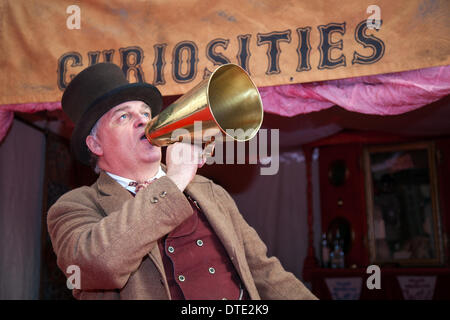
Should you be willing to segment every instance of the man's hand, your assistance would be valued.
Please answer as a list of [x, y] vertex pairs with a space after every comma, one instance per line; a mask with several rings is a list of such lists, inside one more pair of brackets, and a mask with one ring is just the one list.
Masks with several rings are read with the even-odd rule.
[[206, 157], [203, 156], [203, 151], [200, 145], [190, 144], [181, 142], [177, 142], [167, 147], [166, 157], [167, 175], [177, 186], [182, 193], [195, 176], [197, 169], [202, 167], [206, 161]]

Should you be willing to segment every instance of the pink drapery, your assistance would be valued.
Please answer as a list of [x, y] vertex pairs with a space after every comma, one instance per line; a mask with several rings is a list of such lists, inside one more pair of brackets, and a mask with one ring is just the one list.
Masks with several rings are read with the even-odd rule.
[[[396, 115], [417, 109], [450, 94], [450, 65], [395, 73], [368, 76], [301, 84], [285, 85], [259, 88], [263, 102], [264, 111], [288, 117], [292, 117], [296, 115], [318, 111], [337, 105], [349, 111], [379, 115]], [[12, 122], [15, 112], [32, 113], [45, 110], [53, 111], [61, 108], [60, 102], [14, 104], [0, 106], [0, 142], [4, 139]]]
[[265, 111], [289, 117], [304, 113], [319, 111], [337, 105], [349, 111], [368, 114], [383, 115], [393, 115], [405, 113], [421, 107], [450, 94], [450, 66], [435, 67], [396, 73], [385, 74], [309, 83], [260, 88]]
[[53, 111], [61, 108], [60, 102], [50, 102], [46, 103], [38, 103], [16, 104], [4, 105], [0, 106], [0, 143], [4, 139], [13, 121], [14, 116], [14, 112], [33, 113], [46, 110], [49, 111]]

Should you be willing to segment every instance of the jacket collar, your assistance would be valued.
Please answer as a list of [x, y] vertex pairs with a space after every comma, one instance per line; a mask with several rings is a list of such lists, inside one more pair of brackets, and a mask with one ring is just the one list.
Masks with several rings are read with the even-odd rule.
[[[133, 198], [129, 191], [123, 187], [112, 178], [105, 172], [102, 170], [96, 183], [99, 194], [99, 201], [107, 216], [111, 212], [119, 209], [123, 204], [126, 201]], [[193, 198], [202, 203], [198, 197], [205, 198], [201, 196], [206, 193], [206, 199], [212, 199], [212, 191], [210, 185], [210, 180], [197, 175], [185, 189], [185, 193], [189, 194]], [[166, 165], [161, 164], [163, 171], [167, 172]]]

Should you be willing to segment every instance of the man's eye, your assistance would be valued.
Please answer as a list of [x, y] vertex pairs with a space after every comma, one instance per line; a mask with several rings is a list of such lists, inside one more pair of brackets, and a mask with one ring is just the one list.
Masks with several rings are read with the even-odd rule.
[[147, 112], [146, 112], [142, 114], [144, 115], [144, 116], [148, 118], [150, 117], [150, 114]]
[[119, 119], [119, 120], [123, 120], [127, 119], [128, 115], [127, 117], [127, 114], [122, 114]]

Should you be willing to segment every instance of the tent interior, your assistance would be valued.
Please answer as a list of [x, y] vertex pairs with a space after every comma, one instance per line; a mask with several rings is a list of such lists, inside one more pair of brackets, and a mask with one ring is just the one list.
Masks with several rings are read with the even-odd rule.
[[[74, 78], [89, 67], [101, 64], [116, 71], [119, 81], [111, 87], [104, 85], [114, 78], [104, 73], [85, 82], [72, 103], [71, 119], [78, 125], [83, 117], [92, 115], [125, 88], [155, 87], [159, 106], [159, 91], [163, 98], [163, 107], [168, 107], [180, 97], [185, 96], [202, 102], [200, 112], [180, 116], [177, 121], [192, 127], [192, 119], [205, 117], [214, 127], [209, 91], [214, 87], [224, 101], [239, 101], [235, 110], [222, 113], [246, 125], [258, 123], [263, 113], [262, 127], [251, 141], [217, 144], [212, 160], [197, 171], [228, 191], [245, 219], [257, 232], [267, 247], [267, 254], [278, 258], [284, 268], [295, 275], [321, 300], [450, 300], [450, 112], [450, 0], [357, 0], [335, 1], [216, 0], [212, 1], [98, 0], [69, 1], [0, 0], [0, 178], [0, 299], [33, 299], [52, 300], [75, 299], [68, 282], [69, 270], [59, 270], [47, 227], [47, 211], [62, 195], [76, 188], [94, 183], [98, 177], [91, 168], [78, 162], [71, 151], [70, 141], [75, 125], [62, 110], [61, 99]], [[168, 282], [161, 281], [167, 292], [157, 291], [170, 299]], [[246, 113], [249, 99], [258, 107]], [[234, 70], [232, 77], [225, 76], [225, 69]], [[146, 143], [140, 131], [139, 143]], [[257, 277], [248, 271], [249, 281]], [[239, 87], [241, 95], [230, 89]], [[145, 101], [142, 95], [131, 97]]]
[[[368, 266], [368, 249], [352, 253], [356, 263], [346, 264], [344, 269], [322, 268], [322, 235], [329, 228], [324, 223], [333, 213], [323, 211], [323, 204], [332, 201], [322, 191], [321, 171], [328, 170], [320, 167], [322, 147], [347, 148], [353, 149], [361, 158], [360, 146], [364, 145], [422, 141], [444, 141], [440, 143], [450, 149], [450, 97], [447, 95], [437, 101], [410, 112], [391, 116], [371, 115], [348, 111], [336, 105], [324, 110], [288, 117], [265, 113], [262, 129], [279, 129], [279, 162], [277, 174], [271, 175], [260, 175], [262, 164], [219, 164], [205, 165], [199, 172], [225, 188], [231, 194], [247, 222], [256, 229], [268, 248], [268, 254], [277, 256], [285, 268], [309, 285], [317, 296], [323, 299], [332, 298], [323, 279], [331, 276], [348, 276]], [[11, 213], [3, 216], [2, 231], [2, 243], [0, 255], [8, 259], [2, 259], [2, 274], [2, 290], [0, 296], [12, 298], [71, 299], [70, 293], [60, 287], [65, 285], [63, 273], [56, 267], [54, 254], [49, 243], [45, 221], [46, 210], [66, 189], [93, 183], [97, 177], [90, 168], [74, 162], [70, 157], [68, 146], [73, 125], [61, 110], [30, 113], [16, 112], [13, 124], [6, 138], [0, 146], [0, 165], [2, 189], [2, 211]], [[449, 211], [449, 188], [442, 182], [439, 189], [440, 209], [439, 213], [444, 257], [437, 265], [441, 268], [417, 265], [415, 269], [410, 266], [395, 265], [395, 269], [407, 274], [413, 270], [420, 275], [436, 275], [448, 269], [448, 252], [445, 235], [448, 231]], [[438, 167], [450, 167], [450, 153], [445, 153]], [[439, 286], [448, 284], [449, 278], [448, 272], [439, 275]], [[314, 262], [312, 266], [306, 262], [311, 244], [314, 251]], [[26, 177], [27, 186], [17, 186], [13, 183], [19, 177]], [[360, 294], [361, 298], [372, 299], [378, 297], [367, 290]], [[355, 213], [367, 225], [367, 213], [363, 210]], [[448, 298], [448, 294], [437, 288], [435, 298]], [[176, 100], [177, 96], [164, 97], [165, 107]], [[20, 193], [27, 195], [25, 201], [5, 201], [20, 198]], [[350, 192], [363, 193], [365, 191], [353, 186]], [[365, 228], [354, 224], [361, 222], [350, 221], [352, 228]], [[351, 242], [362, 244], [363, 239], [352, 239]], [[305, 157], [305, 150], [311, 150], [309, 157]], [[402, 298], [400, 290], [399, 295], [391, 298]], [[62, 180], [61, 175], [71, 177]]]

